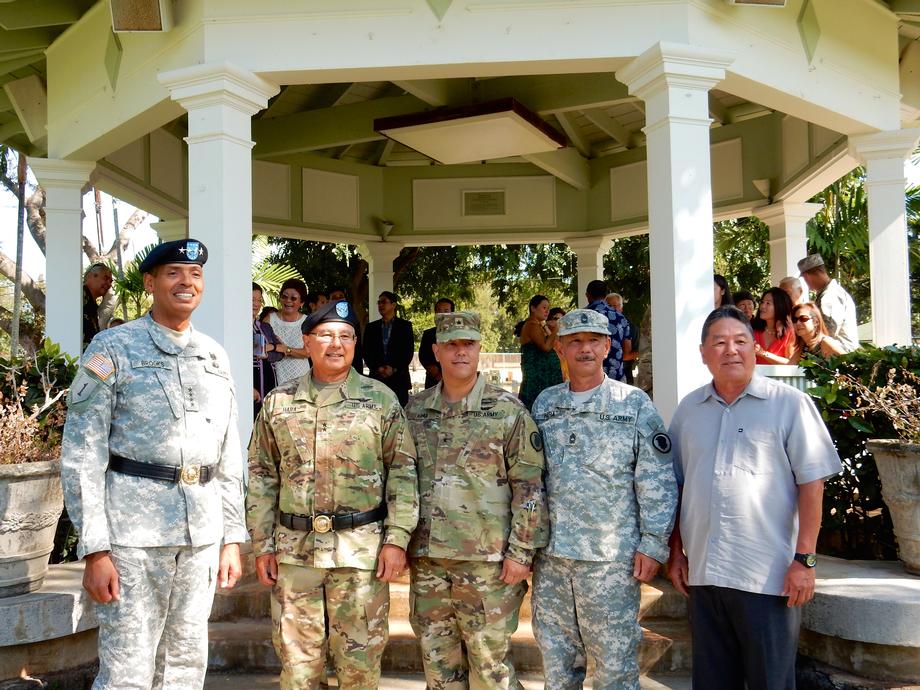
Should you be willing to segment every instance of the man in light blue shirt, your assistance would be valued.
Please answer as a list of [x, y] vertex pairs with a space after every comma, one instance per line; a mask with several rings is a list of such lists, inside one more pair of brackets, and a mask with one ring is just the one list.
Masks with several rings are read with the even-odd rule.
[[677, 590], [689, 596], [693, 639], [693, 686], [711, 690], [761, 690], [794, 690], [796, 653], [801, 607], [814, 596], [815, 550], [821, 519], [824, 480], [842, 469], [829, 434], [809, 396], [791, 387], [755, 374], [754, 340], [749, 322], [739, 309], [729, 306], [714, 310], [703, 325], [701, 355], [713, 377], [712, 382], [688, 394], [680, 403], [670, 427], [677, 480], [681, 488], [681, 510], [672, 537], [668, 571]]

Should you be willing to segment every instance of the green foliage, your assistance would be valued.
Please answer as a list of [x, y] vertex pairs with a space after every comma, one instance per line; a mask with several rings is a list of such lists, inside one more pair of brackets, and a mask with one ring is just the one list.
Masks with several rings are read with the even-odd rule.
[[768, 227], [754, 216], [714, 223], [714, 272], [725, 276], [732, 292], [743, 290], [750, 291], [757, 299], [770, 285], [770, 274], [768, 240], [769, 236]]
[[855, 387], [842, 386], [839, 377], [849, 375], [873, 391], [889, 383], [889, 371], [895, 369], [897, 383], [905, 380], [904, 370], [920, 375], [920, 347], [897, 347], [875, 348], [867, 347], [826, 362], [806, 357], [802, 363], [807, 378], [815, 383], [815, 387], [809, 390], [833, 438], [844, 466], [843, 473], [826, 481], [823, 522], [820, 547], [823, 553], [848, 558], [873, 559], [896, 559], [896, 548], [889, 515], [881, 497], [881, 486], [874, 458], [866, 451], [865, 444], [868, 439], [897, 438], [897, 433], [891, 421], [880, 409], [869, 413], [856, 412], [865, 405]]
[[252, 281], [262, 287], [264, 304], [280, 308], [279, 298], [281, 285], [287, 280], [293, 278], [302, 279], [301, 274], [293, 267], [284, 263], [271, 261], [272, 246], [268, 237], [263, 235], [257, 235], [252, 238]]
[[[156, 244], [150, 244], [139, 251], [130, 262], [123, 267], [123, 274], [120, 278], [117, 271], [113, 271], [113, 287], [120, 304], [128, 305], [128, 319], [135, 319], [143, 315], [150, 308], [151, 300], [144, 288], [143, 274], [139, 270], [140, 265], [143, 261], [156, 246]], [[116, 306], [116, 312], [120, 311]]]
[[0, 384], [0, 392], [6, 400], [18, 397], [23, 407], [28, 410], [41, 409], [42, 413], [38, 418], [43, 421], [50, 410], [48, 402], [60, 398], [65, 394], [77, 372], [78, 359], [62, 351], [59, 345], [46, 338], [32, 357], [0, 358], [0, 367], [6, 374]]

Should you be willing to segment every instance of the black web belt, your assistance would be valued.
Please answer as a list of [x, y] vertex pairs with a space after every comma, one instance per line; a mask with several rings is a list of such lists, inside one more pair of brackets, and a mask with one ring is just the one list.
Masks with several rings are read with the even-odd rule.
[[182, 467], [141, 462], [111, 454], [108, 469], [117, 472], [128, 475], [176, 483], [195, 484], [207, 484], [216, 474], [216, 466], [206, 465], [190, 465]]
[[297, 515], [283, 512], [280, 513], [280, 524], [286, 528], [301, 531], [323, 533], [354, 528], [382, 520], [387, 516], [387, 506], [383, 504], [371, 510], [343, 515], [339, 515], [328, 513], [320, 513], [310, 516]]

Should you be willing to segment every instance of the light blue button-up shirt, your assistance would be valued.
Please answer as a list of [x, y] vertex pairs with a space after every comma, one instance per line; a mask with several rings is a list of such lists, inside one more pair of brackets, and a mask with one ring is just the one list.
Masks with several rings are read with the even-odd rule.
[[716, 392], [711, 383], [693, 391], [681, 401], [670, 426], [677, 483], [683, 487], [680, 521], [681, 535], [689, 562], [689, 585], [711, 585], [780, 596], [786, 572], [794, 554], [798, 530], [797, 486], [840, 473], [842, 466], [827, 429], [809, 396], [787, 385], [755, 374], [743, 393], [729, 406]]

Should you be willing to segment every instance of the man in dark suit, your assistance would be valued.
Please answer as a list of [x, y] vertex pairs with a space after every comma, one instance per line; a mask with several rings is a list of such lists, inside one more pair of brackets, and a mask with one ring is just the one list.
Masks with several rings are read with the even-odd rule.
[[364, 339], [364, 359], [369, 371], [369, 376], [382, 382], [394, 391], [402, 405], [406, 405], [411, 384], [409, 368], [414, 352], [414, 336], [411, 322], [396, 316], [398, 298], [393, 292], [385, 291], [379, 295], [377, 306], [382, 318], [367, 324]]
[[[436, 385], [442, 380], [441, 367], [434, 355], [432, 347], [436, 339], [436, 327], [431, 327], [422, 333], [418, 354], [420, 364], [426, 369], [425, 385], [426, 389]], [[455, 312], [454, 302], [448, 298], [443, 297], [438, 299], [434, 306], [434, 314]]]

